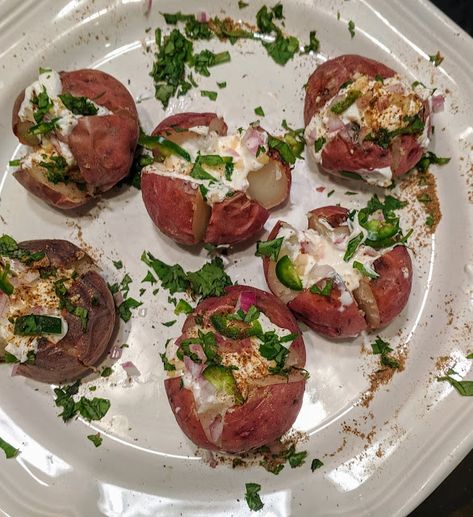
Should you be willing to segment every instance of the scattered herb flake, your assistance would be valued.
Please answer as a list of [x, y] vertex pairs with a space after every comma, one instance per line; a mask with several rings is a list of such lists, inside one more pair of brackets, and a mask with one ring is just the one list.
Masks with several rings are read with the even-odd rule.
[[258, 106], [258, 107], [254, 109], [255, 114], [264, 118], [265, 114], [261, 106]]
[[201, 96], [209, 98], [211, 101], [215, 101], [217, 99], [218, 93], [214, 91], [202, 90], [201, 91]]
[[113, 261], [112, 260], [113, 264], [117, 270], [119, 270], [123, 268], [123, 262], [120, 260], [116, 260], [118, 261]]
[[261, 485], [254, 483], [246, 483], [245, 485], [246, 491], [245, 495], [245, 499], [250, 510], [254, 511], [258, 511], [262, 509], [264, 505], [260, 497], [259, 493], [261, 489]]
[[348, 30], [352, 39], [355, 35], [355, 23], [351, 20], [349, 20], [348, 25]]
[[316, 458], [312, 460], [311, 465], [311, 471], [313, 472], [318, 469], [322, 467], [325, 464], [319, 459]]
[[429, 61], [435, 64], [433, 65], [436, 67], [437, 67], [443, 62], [444, 58], [440, 53], [438, 50], [437, 53], [432, 55], [429, 55]]
[[99, 433], [96, 434], [88, 435], [87, 438], [88, 439], [93, 443], [96, 448], [100, 446], [102, 444], [103, 440], [103, 439]]
[[176, 322], [178, 320], [170, 320], [172, 321], [162, 322], [163, 327], [164, 326], [169, 327], [173, 326]]

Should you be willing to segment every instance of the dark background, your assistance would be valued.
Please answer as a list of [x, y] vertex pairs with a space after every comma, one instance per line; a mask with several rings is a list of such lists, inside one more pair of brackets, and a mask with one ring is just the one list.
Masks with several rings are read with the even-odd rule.
[[[409, 517], [432, 517], [436, 516], [455, 517], [473, 517], [473, 452], [471, 452], [450, 475]], [[466, 31], [473, 36], [473, 0], [430, 0]]]

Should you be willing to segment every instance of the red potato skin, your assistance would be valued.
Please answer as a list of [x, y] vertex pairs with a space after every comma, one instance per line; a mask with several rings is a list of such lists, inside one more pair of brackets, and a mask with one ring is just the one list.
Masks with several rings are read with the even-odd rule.
[[76, 380], [91, 372], [92, 367], [98, 364], [108, 351], [116, 319], [114, 301], [105, 281], [94, 269], [93, 261], [86, 253], [68, 241], [56, 240], [23, 241], [19, 246], [30, 251], [44, 251], [47, 257], [40, 262], [46, 261], [49, 267], [78, 268], [81, 272], [69, 290], [69, 296], [79, 296], [81, 306], [85, 307], [89, 312], [87, 331], [83, 333], [79, 319], [64, 310], [62, 314], [68, 324], [68, 332], [62, 340], [54, 344], [45, 339], [40, 339], [34, 365], [20, 364], [16, 373], [41, 382], [60, 384]]
[[[191, 245], [199, 244], [193, 232], [193, 216], [196, 203], [197, 190], [191, 187], [191, 183], [181, 180], [144, 172], [142, 176], [142, 195], [145, 206], [152, 221], [162, 232], [180, 244]], [[203, 242], [217, 245], [224, 244], [234, 244], [250, 238], [262, 229], [269, 216], [269, 211], [255, 201], [251, 200], [244, 193], [238, 192], [232, 196], [212, 206], [211, 214], [204, 237]], [[170, 137], [178, 130], [188, 129], [197, 126], [208, 126], [222, 136], [227, 135], [227, 126], [223, 120], [214, 113], [181, 113], [169, 117], [162, 121], [151, 134]], [[290, 169], [286, 166], [283, 171], [289, 179], [289, 192], [291, 177]], [[272, 159], [278, 159], [273, 153]]]
[[[387, 149], [383, 149], [372, 142], [364, 141], [358, 144], [348, 138], [344, 138], [339, 134], [334, 139], [327, 143], [322, 151], [322, 167], [333, 174], [343, 170], [353, 172], [391, 167], [394, 177], [402, 175], [414, 167], [423, 154], [423, 149], [417, 141], [416, 135], [405, 135], [395, 138], [391, 147]], [[313, 116], [332, 98], [338, 93], [341, 85], [353, 77], [356, 72], [375, 78], [376, 74], [386, 78], [394, 76], [396, 72], [383, 64], [371, 59], [356, 55], [343, 55], [327, 61], [318, 67], [310, 77], [307, 84], [304, 111], [304, 121], [307, 126]], [[424, 105], [424, 122], [429, 117], [429, 107], [427, 101]]]
[[410, 295], [412, 284], [412, 262], [409, 254], [407, 250], [404, 246], [397, 246], [374, 262], [373, 267], [380, 276], [370, 281], [370, 286], [377, 302], [380, 315], [380, 327], [386, 326], [400, 313], [407, 303]]
[[47, 181], [39, 181], [30, 174], [27, 170], [19, 169], [12, 174], [20, 184], [33, 195], [45, 201], [52, 206], [65, 210], [73, 209], [85, 205], [91, 201], [91, 196], [84, 192], [83, 196], [80, 198], [65, 194], [58, 189], [54, 188], [54, 185]]
[[251, 200], [242, 192], [238, 192], [231, 197], [226, 199], [220, 203], [216, 203], [213, 207], [211, 216], [204, 239], [204, 243], [211, 243], [216, 245], [223, 244], [234, 244], [250, 238], [262, 229], [269, 216], [269, 211], [256, 202]]
[[[165, 379], [165, 389], [177, 422], [187, 437], [200, 447], [211, 450], [221, 450], [231, 453], [241, 453], [275, 441], [291, 427], [301, 408], [305, 384], [304, 379], [291, 382], [280, 382], [266, 386], [255, 387], [244, 404], [230, 408], [225, 415], [221, 444], [217, 446], [209, 441], [202, 427], [196, 408], [192, 391], [182, 387], [180, 377]], [[183, 327], [182, 339], [186, 337], [188, 332], [195, 324], [195, 317], [202, 316], [207, 320], [212, 313], [233, 309], [240, 294], [244, 291], [253, 291], [256, 295], [256, 304], [276, 325], [287, 328], [298, 335], [290, 350], [291, 364], [303, 368], [305, 364], [305, 346], [294, 318], [284, 305], [274, 296], [254, 288], [243, 286], [227, 287], [223, 296], [210, 298], [200, 303], [193, 314], [189, 315]], [[225, 340], [223, 346], [227, 347], [234, 343], [237, 350], [239, 341]]]
[[[409, 298], [412, 282], [412, 263], [407, 249], [403, 246], [398, 246], [383, 255], [374, 262], [373, 266], [379, 277], [368, 282], [376, 300], [380, 316], [379, 326], [369, 328], [363, 313], [358, 307], [356, 301], [340, 310], [341, 305], [340, 300], [341, 290], [335, 285], [329, 297], [313, 294], [307, 289], [301, 292], [295, 292], [294, 298], [288, 303], [288, 307], [298, 319], [317, 332], [331, 338], [343, 338], [354, 337], [364, 330], [376, 330], [389, 324], [404, 308]], [[308, 214], [324, 219], [334, 228], [339, 226], [346, 221], [348, 210], [342, 207], [334, 206], [326, 206], [313, 210]], [[270, 261], [269, 257], [263, 257], [263, 268], [268, 287], [275, 293], [275, 287], [268, 275]], [[268, 240], [275, 239], [281, 227], [279, 220], [269, 235]]]
[[[98, 70], [83, 69], [70, 72], [60, 72], [63, 93], [70, 93], [75, 96], [84, 96], [113, 112], [109, 116], [86, 116], [81, 118], [68, 137], [64, 138], [77, 162], [80, 174], [90, 190], [96, 194], [109, 190], [127, 175], [131, 167], [139, 133], [138, 116], [134, 100], [124, 85], [110, 75]], [[14, 174], [16, 179], [30, 192], [56, 208], [65, 209], [76, 208], [88, 202], [91, 197], [86, 195], [82, 198], [67, 197], [48, 182], [41, 182], [26, 171], [21, 170]], [[13, 132], [24, 145], [34, 145], [39, 143], [30, 137], [26, 138], [21, 134], [18, 112], [24, 97], [24, 90], [17, 98], [13, 107], [12, 120]]]
[[197, 244], [193, 231], [193, 224], [194, 208], [199, 190], [193, 189], [190, 183], [180, 179], [169, 178], [157, 174], [149, 173], [143, 173], [141, 177], [141, 187], [144, 203], [150, 217], [154, 224], [166, 235], [181, 244], [190, 245]]

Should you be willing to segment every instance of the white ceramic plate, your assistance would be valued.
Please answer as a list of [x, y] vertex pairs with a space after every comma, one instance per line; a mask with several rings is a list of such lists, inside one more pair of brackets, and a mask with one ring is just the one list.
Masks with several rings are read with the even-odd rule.
[[[145, 309], [120, 329], [117, 342], [130, 344], [123, 357], [134, 362], [142, 374], [130, 384], [119, 365], [110, 379], [89, 382], [98, 387], [96, 394], [111, 399], [112, 407], [104, 420], [92, 425], [79, 421], [66, 425], [56, 415], [51, 388], [11, 376], [8, 367], [0, 370], [0, 436], [22, 449], [16, 460], [0, 460], [0, 513], [9, 516], [46, 516], [238, 515], [250, 513], [243, 499], [245, 481], [262, 484], [263, 515], [405, 515], [424, 499], [469, 451], [473, 443], [473, 404], [436, 379], [436, 360], [441, 356], [450, 356], [460, 374], [467, 377], [472, 363], [464, 358], [469, 350], [473, 276], [471, 151], [473, 143], [471, 39], [425, 0], [379, 0], [339, 1], [285, 0], [286, 29], [304, 42], [314, 28], [321, 42], [321, 55], [297, 57], [282, 69], [269, 59], [256, 41], [231, 46], [232, 63], [212, 69], [211, 78], [200, 80], [200, 88], [214, 90], [218, 81], [228, 81], [216, 104], [199, 96], [199, 89], [172, 102], [166, 113], [190, 110], [217, 110], [233, 130], [255, 119], [254, 108], [261, 105], [265, 111], [264, 126], [277, 133], [283, 118], [295, 127], [302, 127], [303, 85], [318, 61], [351, 51], [383, 61], [402, 73], [448, 92], [446, 110], [435, 119], [436, 135], [432, 147], [438, 154], [452, 156], [450, 164], [436, 171], [443, 216], [435, 236], [426, 236], [422, 214], [411, 242], [416, 256], [413, 292], [406, 311], [381, 335], [407, 355], [406, 368], [377, 392], [368, 408], [358, 404], [369, 387], [369, 374], [376, 369], [379, 359], [361, 350], [361, 341], [339, 344], [323, 340], [303, 327], [311, 376], [295, 428], [309, 435], [302, 447], [324, 462], [324, 467], [312, 474], [308, 464], [294, 470], [287, 468], [277, 477], [257, 467], [237, 471], [223, 465], [214, 470], [201, 460], [176, 424], [163, 389], [164, 373], [158, 356], [167, 337], [178, 335], [179, 325], [167, 329], [158, 323], [174, 318], [165, 293], [145, 299]], [[199, 11], [253, 20], [261, 2], [239, 11], [236, 0], [155, 1], [149, 17], [144, 16], [146, 2], [134, 0], [6, 1], [0, 2], [0, 119], [3, 130], [0, 151], [2, 165], [21, 152], [10, 130], [10, 109], [19, 90], [32, 81], [39, 66], [69, 69], [96, 67], [111, 73], [128, 85], [135, 98], [145, 98], [138, 106], [144, 130], [150, 131], [165, 114], [154, 98], [149, 72], [154, 54], [144, 52], [143, 45], [152, 40], [155, 26], [165, 26], [159, 12]], [[131, 294], [136, 296], [146, 269], [138, 258], [145, 248], [169, 263], [179, 262], [192, 271], [203, 265], [205, 254], [188, 253], [155, 230], [146, 214], [139, 192], [128, 187], [100, 202], [87, 216], [67, 216], [51, 209], [24, 191], [6, 170], [1, 177], [0, 230], [19, 239], [64, 238], [91, 245], [108, 279], [121, 279], [110, 260], [121, 258], [134, 281]], [[348, 187], [310, 170], [305, 161], [299, 161], [293, 173], [294, 185], [289, 205], [273, 213], [265, 228], [270, 229], [278, 217], [303, 226], [305, 211], [327, 203], [326, 192], [336, 189], [331, 201], [353, 206], [368, 199], [367, 191], [353, 198], [343, 194]], [[253, 244], [236, 251], [228, 271], [235, 280], [265, 289], [260, 261], [254, 257]], [[96, 450], [85, 436], [99, 430], [105, 438], [102, 446]], [[440, 50], [446, 59], [435, 69], [426, 56]], [[350, 18], [356, 23], [356, 36], [352, 40], [346, 26]], [[213, 40], [209, 48], [222, 49], [229, 46]], [[327, 187], [324, 193], [314, 191], [320, 184]]]

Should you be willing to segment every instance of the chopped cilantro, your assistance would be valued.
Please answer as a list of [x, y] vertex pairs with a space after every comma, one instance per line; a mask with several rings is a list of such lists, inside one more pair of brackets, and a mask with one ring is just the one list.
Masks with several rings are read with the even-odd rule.
[[225, 81], [221, 82], [217, 82], [217, 86], [221, 89], [226, 88], [227, 84], [227, 82]]
[[69, 179], [66, 174], [68, 166], [67, 162], [63, 156], [57, 155], [53, 155], [48, 157], [48, 161], [43, 160], [39, 162], [39, 166], [47, 170], [46, 176], [49, 181], [54, 184], [61, 183], [67, 183]]
[[425, 221], [425, 224], [430, 227], [434, 226], [435, 222], [435, 220], [432, 214], [428, 214], [428, 215]]
[[290, 451], [287, 457], [289, 463], [292, 469], [300, 466], [304, 464], [308, 453], [305, 451], [295, 452], [295, 445], [291, 446]]
[[264, 118], [265, 114], [261, 106], [258, 106], [258, 107], [254, 109], [255, 114]]
[[379, 276], [373, 269], [369, 269], [362, 263], [358, 261], [354, 261], [353, 264], [353, 268], [358, 270], [364, 276], [374, 279], [374, 278], [378, 278]]
[[313, 472], [319, 468], [320, 468], [325, 464], [319, 459], [316, 458], [312, 460], [311, 465], [311, 471]]
[[348, 30], [352, 39], [355, 35], [355, 23], [351, 20], [349, 20], [348, 25]]
[[364, 239], [364, 236], [362, 232], [360, 232], [348, 242], [347, 248], [343, 258], [344, 261], [347, 262], [354, 256], [358, 248], [361, 244]]
[[439, 157], [432, 152], [428, 151], [428, 152], [424, 154], [415, 167], [420, 173], [426, 172], [431, 164], [439, 165], [443, 165], [449, 163], [450, 159], [449, 157]]
[[309, 35], [309, 44], [308, 44], [304, 46], [304, 51], [303, 53], [315, 52], [319, 51], [320, 43], [316, 36], [316, 31], [311, 31]]
[[141, 259], [143, 262], [153, 269], [165, 289], [169, 290], [171, 294], [178, 292], [185, 292], [189, 287], [189, 281], [186, 274], [180, 265], [177, 264], [173, 266], [168, 265], [156, 258], [149, 252], [143, 252]]
[[167, 371], [175, 371], [176, 369], [176, 367], [171, 363], [169, 361], [165, 353], [161, 353], [159, 354], [163, 363], [164, 370]]
[[246, 483], [245, 485], [246, 491], [245, 495], [245, 499], [250, 510], [254, 511], [258, 511], [262, 509], [264, 505], [260, 497], [259, 493], [261, 489], [261, 485], [254, 483]]
[[193, 309], [191, 305], [187, 302], [185, 300], [181, 299], [177, 304], [175, 308], [174, 313], [177, 315], [182, 314], [180, 313], [188, 314], [192, 313]]
[[124, 322], [128, 322], [131, 318], [132, 314], [132, 310], [141, 306], [143, 302], [139, 302], [133, 298], [129, 297], [122, 302], [118, 308], [118, 313], [120, 317]]
[[277, 261], [284, 238], [280, 237], [272, 240], [264, 241], [258, 241], [257, 244], [256, 251], [255, 255], [261, 257], [269, 257], [272, 261]]
[[327, 196], [328, 198], [331, 197], [334, 193], [336, 191], [332, 190], [331, 191], [327, 193]]
[[81, 96], [77, 97], [72, 95], [69, 93], [59, 94], [59, 97], [66, 108], [74, 114], [79, 115], [87, 116], [96, 115], [98, 112], [98, 108], [87, 97]]
[[105, 378], [109, 377], [113, 372], [113, 370], [112, 368], [108, 366], [109, 367], [104, 367], [100, 375]]
[[268, 145], [270, 149], [274, 149], [278, 151], [283, 161], [290, 165], [294, 165], [296, 161], [296, 157], [290, 146], [284, 141], [274, 137], [268, 134]]
[[211, 101], [215, 101], [217, 99], [218, 93], [214, 91], [202, 90], [201, 91], [201, 96], [209, 98]]
[[114, 266], [118, 270], [123, 268], [123, 262], [120, 260], [116, 261], [112, 261]]
[[99, 433], [96, 434], [88, 435], [87, 438], [88, 439], [93, 443], [96, 448], [100, 446], [102, 444], [103, 440], [103, 439]]
[[200, 297], [205, 298], [212, 296], [220, 296], [224, 294], [224, 288], [233, 284], [229, 276], [225, 273], [223, 261], [220, 257], [214, 257], [211, 262], [205, 264], [197, 271], [188, 273], [187, 275], [193, 294]]
[[372, 348], [373, 354], [380, 355], [381, 357], [381, 364], [388, 367], [395, 369], [399, 368], [399, 364], [397, 360], [388, 354], [394, 350], [389, 346], [389, 343], [385, 341], [378, 336], [375, 341], [375, 342], [371, 344]]
[[316, 153], [320, 152], [326, 142], [326, 141], [325, 137], [320, 137], [314, 141], [314, 149]]
[[172, 321], [162, 322], [163, 327], [164, 326], [169, 327], [173, 326], [176, 322], [178, 320], [170, 320]]
[[208, 50], [204, 50], [198, 54], [194, 55], [190, 63], [195, 68], [196, 72], [208, 78], [210, 75], [208, 68], [221, 64], [226, 63], [231, 61], [231, 57], [228, 51], [226, 51], [216, 54]]
[[10, 160], [9, 162], [9, 166], [12, 167], [20, 167], [21, 165], [21, 159], [18, 159], [14, 160]]
[[433, 65], [436, 67], [437, 67], [443, 62], [444, 58], [440, 53], [438, 50], [437, 53], [432, 55], [429, 55], [429, 61], [435, 64]]
[[240, 10], [241, 9], [245, 8], [249, 6], [249, 3], [247, 3], [241, 0], [239, 0], [238, 2], [238, 6]]
[[333, 279], [329, 278], [325, 280], [324, 288], [319, 288], [316, 283], [310, 288], [310, 292], [314, 294], [317, 294], [325, 297], [329, 297], [332, 291], [333, 287]]

